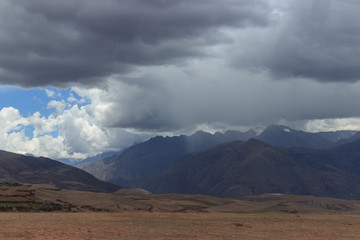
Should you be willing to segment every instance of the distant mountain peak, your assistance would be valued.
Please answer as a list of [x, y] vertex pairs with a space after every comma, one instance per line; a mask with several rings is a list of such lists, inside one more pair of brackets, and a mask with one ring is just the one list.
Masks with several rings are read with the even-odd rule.
[[269, 125], [269, 126], [265, 128], [265, 131], [273, 130], [286, 131], [297, 131], [287, 126], [283, 125]]
[[264, 146], [269, 145], [260, 140], [255, 138], [251, 138], [245, 142], [243, 143], [246, 145], [251, 145]]
[[327, 137], [323, 134], [306, 132], [292, 129], [292, 128], [282, 125], [271, 125], [266, 128], [260, 135], [256, 136], [256, 138], [273, 146], [294, 147], [303, 147], [315, 149], [324, 149], [329, 148], [333, 146], [333, 141], [331, 141], [331, 136]]
[[199, 130], [197, 131], [190, 136], [190, 137], [203, 136], [208, 136], [213, 134], [206, 132], [202, 130]]
[[261, 152], [269, 145], [255, 138], [252, 138], [247, 141], [242, 143], [239, 147], [239, 150], [248, 152], [249, 153]]

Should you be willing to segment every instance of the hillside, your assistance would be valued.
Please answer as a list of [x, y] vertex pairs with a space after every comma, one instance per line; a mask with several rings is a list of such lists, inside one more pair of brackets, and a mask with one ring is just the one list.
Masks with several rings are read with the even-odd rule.
[[220, 143], [236, 140], [246, 140], [255, 135], [254, 131], [245, 132], [245, 133], [233, 131], [230, 131], [223, 134], [221, 133], [211, 134], [200, 131], [190, 136], [162, 137], [158, 136], [147, 141], [131, 147], [119, 155], [115, 155], [84, 167], [83, 169], [102, 180], [109, 181], [124, 186], [130, 186], [132, 181], [140, 179], [169, 166], [178, 158], [188, 153], [207, 149]]
[[[359, 155], [355, 154], [350, 157], [335, 161], [326, 156], [336, 156], [347, 149], [350, 145], [344, 145], [339, 148], [326, 151], [320, 151], [304, 149], [273, 147], [258, 140], [252, 139], [246, 142], [238, 141], [222, 144], [203, 152], [189, 154], [181, 158], [170, 167], [162, 172], [145, 179], [137, 184], [154, 193], [194, 193], [223, 197], [239, 197], [247, 195], [254, 195], [268, 193], [282, 193], [333, 197], [347, 199], [360, 199], [360, 175], [358, 175], [358, 163]], [[354, 149], [360, 149], [359, 143], [354, 143]]]
[[0, 194], [1, 200], [0, 207], [0, 211], [19, 211], [17, 212], [32, 211], [38, 212], [40, 211], [87, 212], [91, 211], [100, 212], [147, 212], [190, 213], [194, 212], [201, 213], [236, 213], [240, 212], [247, 213], [269, 212], [294, 213], [360, 213], [360, 202], [346, 200], [308, 196], [304, 196], [280, 194], [269, 194], [243, 197], [238, 199], [227, 199], [201, 195], [164, 194], [158, 195], [149, 193], [143, 190], [123, 189], [117, 192], [111, 193], [99, 193], [61, 189], [46, 185], [0, 184]]
[[360, 176], [360, 140], [355, 140], [355, 141], [338, 146], [331, 149], [327, 151], [320, 151], [316, 154], [316, 158], [320, 159], [323, 161], [328, 163], [337, 168], [355, 175]]
[[272, 146], [291, 147], [304, 147], [314, 149], [328, 149], [343, 141], [350, 139], [356, 139], [357, 131], [346, 131], [326, 132], [312, 133], [295, 130], [285, 126], [279, 126], [273, 125], [266, 128], [263, 132], [256, 136], [255, 131], [251, 130], [247, 132], [230, 131], [223, 133], [219, 133], [211, 134], [200, 131], [190, 136], [161, 137], [159, 136], [142, 143], [133, 146], [120, 153], [85, 166], [81, 168], [102, 180], [109, 181], [122, 186], [131, 187], [138, 187], [137, 182], [144, 178], [162, 170], [170, 166], [174, 161], [188, 153], [206, 150], [218, 144], [238, 140], [247, 140], [254, 137]]
[[2, 151], [0, 151], [0, 182], [16, 182], [34, 184], [49, 184], [61, 188], [79, 190], [99, 192], [113, 192], [120, 188], [119, 186], [112, 184], [100, 181], [90, 174], [80, 169], [43, 157], [33, 157]]

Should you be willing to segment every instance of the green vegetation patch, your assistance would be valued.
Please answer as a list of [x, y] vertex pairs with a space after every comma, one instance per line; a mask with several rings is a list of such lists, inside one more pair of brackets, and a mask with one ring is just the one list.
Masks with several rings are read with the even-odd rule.
[[23, 184], [19, 183], [15, 183], [3, 182], [5, 183], [0, 183], [0, 186], [11, 186], [15, 187], [19, 186], [23, 186]]
[[181, 200], [188, 201], [196, 203], [202, 204], [206, 206], [218, 206], [218, 204], [202, 200], [190, 198], [185, 198], [183, 199], [178, 199]]
[[41, 190], [54, 191], [60, 191], [63, 189], [57, 188], [41, 188]]
[[96, 212], [101, 212], [106, 211], [104, 212], [109, 212], [109, 210], [107, 209], [105, 209], [93, 207], [89, 205], [84, 205], [79, 208], [81, 208]]
[[132, 200], [149, 200], [150, 198], [136, 197], [131, 197]]
[[13, 211], [13, 207], [17, 206], [15, 205], [17, 204], [8, 203], [4, 204], [6, 203], [0, 203], [0, 212], [9, 212]]

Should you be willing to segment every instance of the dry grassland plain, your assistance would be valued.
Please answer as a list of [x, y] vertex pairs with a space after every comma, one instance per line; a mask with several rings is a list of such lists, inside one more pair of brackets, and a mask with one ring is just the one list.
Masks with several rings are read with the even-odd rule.
[[161, 240], [170, 239], [178, 240], [183, 239], [190, 240], [239, 239], [243, 240], [252, 239], [274, 240], [307, 239], [331, 239], [335, 240], [360, 239], [360, 216], [355, 214], [300, 214], [278, 213], [252, 213], [248, 214], [240, 213], [131, 213], [96, 213], [92, 212], [76, 213], [0, 213], [0, 239], [53, 239], [103, 239], [146, 240], [152, 239]]

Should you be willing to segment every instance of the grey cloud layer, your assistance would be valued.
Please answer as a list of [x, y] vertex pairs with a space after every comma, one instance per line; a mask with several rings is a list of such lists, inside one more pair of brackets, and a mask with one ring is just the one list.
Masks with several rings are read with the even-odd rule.
[[250, 44], [245, 54], [241, 53], [235, 57], [233, 64], [238, 67], [245, 68], [253, 67], [259, 70], [267, 70], [271, 72], [276, 79], [287, 79], [295, 77], [308, 78], [322, 82], [355, 82], [360, 80], [360, 30], [359, 26], [360, 18], [360, 4], [358, 1], [336, 0], [325, 0], [299, 1], [294, 0], [277, 20], [277, 26], [267, 33], [266, 38], [262, 41], [256, 40], [254, 41], [262, 47], [255, 47]]
[[[70, 86], [74, 84], [95, 85], [111, 75], [132, 71], [140, 66], [154, 66], [183, 64], [187, 59], [212, 57], [208, 51], [209, 47], [224, 43], [228, 45], [230, 50], [229, 54], [222, 57], [237, 68], [269, 71], [277, 79], [288, 79], [294, 77], [308, 78], [323, 82], [354, 82], [360, 80], [360, 32], [358, 23], [360, 22], [360, 4], [353, 0], [310, 0], [306, 1], [286, 0], [236, 0], [181, 0], [164, 1], [160, 0], [106, 0], [102, 1], [90, 0], [68, 0], [58, 1], [36, 0], [2, 0], [0, 6], [0, 83], [27, 87], [52, 85], [62, 87]], [[235, 34], [231, 37], [220, 31], [224, 29]], [[285, 7], [279, 8], [275, 3], [283, 2]], [[254, 34], [254, 28], [259, 31]]]
[[[194, 127], [200, 124], [251, 125], [276, 123], [283, 120], [290, 121], [332, 118], [359, 117], [360, 65], [360, 5], [354, 0], [167, 0], [64, 0], [60, 1], [38, 0], [2, 0], [0, 4], [0, 83], [28, 87], [53, 85], [57, 87], [82, 86], [77, 89], [92, 100], [86, 109], [98, 122], [107, 127], [131, 128], [141, 131], [170, 131]], [[94, 90], [101, 83], [101, 89]]]
[[[142, 78], [119, 82], [111, 82], [106, 90], [102, 90], [99, 94], [90, 97], [93, 104], [86, 109], [103, 125], [109, 127], [131, 128], [143, 131], [171, 131], [188, 128], [193, 129], [202, 124], [213, 126], [218, 124], [228, 126], [257, 126], [296, 121], [306, 121], [311, 119], [348, 118], [360, 116], [360, 100], [358, 96], [360, 91], [360, 83], [348, 84], [338, 83], [324, 84], [306, 79], [294, 79], [290, 81], [269, 81], [268, 75], [241, 72], [222, 66], [214, 61], [211, 66], [207, 65], [192, 66], [187, 69], [186, 74], [173, 68], [159, 69], [149, 69]], [[200, 73], [199, 69], [207, 70]]]
[[205, 48], [226, 40], [221, 35], [217, 33], [220, 28], [228, 27], [239, 28], [256, 25], [266, 25], [268, 20], [266, 1], [260, 0], [251, 1], [243, 0], [234, 1], [230, 0], [221, 1], [213, 0], [174, 0], [170, 1], [154, 0], [106, 0], [102, 1], [92, 0], [68, 0], [58, 1], [36, 0], [5, 0], [0, 3], [0, 83], [18, 85], [27, 87], [48, 85], [61, 86], [68, 86], [73, 83], [88, 84], [96, 84], [102, 78], [116, 74], [126, 72], [137, 66], [171, 64], [192, 57], [206, 56]]
[[[359, 26], [360, 18], [360, 5], [348, 4], [340, 4], [334, 1], [319, 1], [324, 3], [313, 6], [311, 13], [299, 13], [290, 25], [288, 30], [284, 35], [275, 54], [276, 59], [270, 66], [274, 71], [288, 75], [307, 77], [324, 81], [356, 81], [360, 80], [360, 30]], [[326, 2], [330, 5], [326, 6]]]

